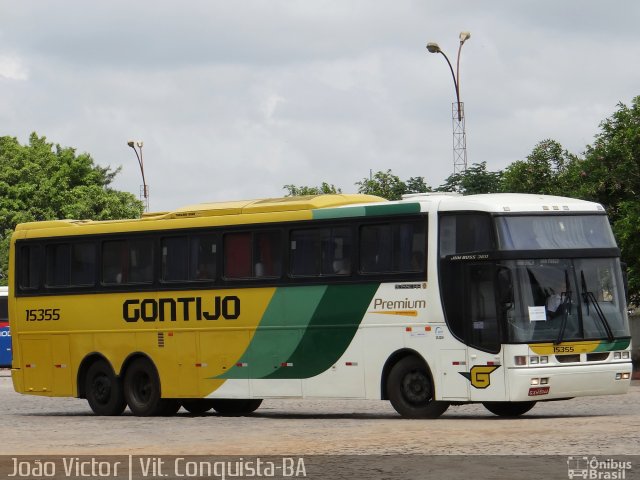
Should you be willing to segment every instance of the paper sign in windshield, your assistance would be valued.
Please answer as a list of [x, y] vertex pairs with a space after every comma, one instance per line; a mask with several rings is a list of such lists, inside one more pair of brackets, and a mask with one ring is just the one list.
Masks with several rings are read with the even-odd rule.
[[546, 321], [547, 319], [546, 314], [546, 310], [545, 306], [529, 306], [528, 308], [529, 318], [530, 322], [541, 321]]

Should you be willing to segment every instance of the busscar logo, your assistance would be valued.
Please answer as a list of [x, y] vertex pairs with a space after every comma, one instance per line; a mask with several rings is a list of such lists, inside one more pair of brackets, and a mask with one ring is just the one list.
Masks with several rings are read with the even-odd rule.
[[463, 376], [468, 379], [473, 387], [480, 389], [484, 389], [490, 387], [490, 379], [491, 373], [500, 367], [500, 365], [476, 365], [471, 368], [469, 372], [458, 372]]

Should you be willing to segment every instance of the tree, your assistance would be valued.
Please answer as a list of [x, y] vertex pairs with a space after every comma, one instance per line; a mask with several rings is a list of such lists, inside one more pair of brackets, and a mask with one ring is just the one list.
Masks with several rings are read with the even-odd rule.
[[402, 195], [407, 192], [407, 185], [389, 169], [385, 172], [379, 171], [374, 174], [371, 178], [366, 178], [354, 184], [358, 186], [358, 193], [376, 195], [391, 200], [397, 200], [401, 199]]
[[305, 196], [310, 195], [333, 194], [338, 194], [343, 193], [341, 189], [336, 187], [332, 184], [328, 184], [327, 182], [323, 182], [320, 187], [298, 186], [291, 184], [286, 185], [283, 187], [288, 193], [284, 196]]
[[144, 205], [130, 193], [117, 191], [108, 187], [120, 170], [97, 166], [88, 154], [77, 155], [74, 149], [48, 143], [45, 138], [32, 133], [28, 145], [21, 145], [15, 137], [0, 137], [0, 271], [6, 272], [8, 264], [8, 250], [11, 234], [16, 225], [23, 222], [69, 218], [101, 220], [140, 217]]
[[487, 171], [486, 162], [482, 162], [479, 164], [474, 164], [465, 171], [452, 174], [446, 179], [444, 184], [438, 187], [436, 191], [449, 192], [456, 192], [464, 194], [473, 194], [492, 193], [499, 192], [501, 188], [501, 183], [502, 172], [493, 172]]
[[422, 193], [431, 192], [432, 188], [426, 184], [423, 177], [411, 177], [405, 182], [406, 188], [406, 193]]
[[505, 192], [559, 195], [567, 195], [567, 177], [570, 165], [578, 161], [577, 157], [566, 151], [558, 141], [547, 139], [538, 143], [524, 161], [518, 160], [506, 167], [501, 176], [501, 190]]
[[606, 208], [621, 251], [623, 261], [627, 263], [628, 271], [630, 298], [636, 305], [640, 303], [640, 206], [638, 202], [640, 191], [640, 95], [633, 99], [631, 107], [620, 103], [616, 112], [600, 124], [600, 131], [596, 136], [593, 145], [587, 146], [584, 160], [574, 167], [573, 178], [579, 186], [575, 189], [581, 197], [602, 203]]

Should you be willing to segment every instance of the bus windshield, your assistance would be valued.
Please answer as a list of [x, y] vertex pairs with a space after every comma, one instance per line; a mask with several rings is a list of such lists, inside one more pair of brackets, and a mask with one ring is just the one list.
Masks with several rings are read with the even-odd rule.
[[608, 339], [630, 336], [624, 299], [624, 291], [618, 258], [591, 258], [586, 259], [539, 259], [506, 261], [501, 263], [503, 270], [507, 270], [511, 278], [512, 292], [508, 298], [502, 298], [502, 309], [506, 312], [508, 341], [512, 343], [533, 342], [550, 342], [559, 343], [566, 341]]
[[502, 216], [496, 218], [499, 246], [499, 250], [535, 250], [558, 249], [611, 248], [616, 248], [616, 243], [606, 216], [590, 214], [591, 215], [551, 215], [537, 216], [533, 215], [521, 216]]

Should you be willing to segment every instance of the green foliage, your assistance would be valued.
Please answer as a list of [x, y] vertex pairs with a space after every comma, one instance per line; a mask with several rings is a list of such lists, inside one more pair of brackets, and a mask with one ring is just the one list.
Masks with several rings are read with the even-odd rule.
[[401, 181], [399, 177], [393, 174], [390, 169], [385, 172], [379, 171], [374, 174], [371, 178], [364, 178], [362, 181], [356, 182], [358, 189], [358, 193], [365, 194], [376, 195], [391, 200], [397, 200], [401, 199], [402, 195], [407, 192], [407, 186], [405, 182]]
[[579, 178], [577, 193], [580, 197], [598, 201], [606, 207], [613, 229], [622, 252], [622, 260], [628, 264], [629, 288], [630, 297], [634, 304], [640, 304], [640, 206], [638, 198], [640, 194], [640, 96], [633, 98], [631, 107], [620, 103], [616, 112], [600, 124], [600, 132], [596, 135], [594, 144], [587, 147], [584, 160], [579, 164], [579, 169], [574, 176]]
[[333, 194], [338, 194], [343, 193], [341, 189], [336, 187], [332, 184], [329, 184], [324, 181], [320, 187], [298, 186], [291, 184], [286, 185], [283, 187], [287, 192], [286, 196], [305, 196], [310, 195]]
[[446, 192], [455, 192], [465, 194], [472, 194], [493, 193], [501, 191], [501, 184], [502, 172], [493, 172], [487, 171], [486, 162], [482, 162], [479, 164], [474, 164], [464, 172], [452, 174], [446, 179], [445, 183], [437, 188], [437, 191]]
[[405, 193], [422, 193], [431, 192], [432, 188], [426, 184], [423, 177], [410, 177], [405, 183], [406, 189]]
[[68, 218], [101, 220], [139, 217], [144, 209], [142, 203], [131, 194], [114, 190], [109, 187], [119, 170], [97, 166], [88, 154], [77, 155], [74, 149], [61, 147], [47, 142], [45, 137], [39, 137], [34, 133], [30, 136], [28, 145], [21, 145], [15, 137], [0, 137], [0, 272], [6, 272], [8, 264], [8, 249], [11, 233], [17, 224], [24, 222]]
[[500, 183], [502, 192], [543, 194], [556, 195], [567, 195], [567, 177], [570, 165], [578, 160], [576, 156], [569, 153], [556, 141], [549, 138], [538, 143], [524, 161], [516, 161], [507, 167], [502, 174]]

